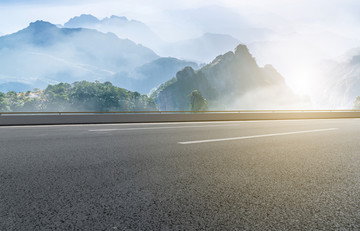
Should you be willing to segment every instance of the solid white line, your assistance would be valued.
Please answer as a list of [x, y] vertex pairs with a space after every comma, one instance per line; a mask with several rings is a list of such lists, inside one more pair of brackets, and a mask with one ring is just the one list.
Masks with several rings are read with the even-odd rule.
[[312, 130], [300, 131], [290, 132], [280, 133], [268, 134], [260, 135], [248, 136], [238, 137], [228, 138], [216, 139], [202, 140], [194, 141], [178, 142], [178, 144], [195, 144], [202, 143], [217, 142], [226, 141], [239, 140], [248, 139], [265, 137], [278, 136], [290, 135], [308, 133], [320, 132], [336, 130], [339, 128], [329, 128], [327, 129], [322, 129]]

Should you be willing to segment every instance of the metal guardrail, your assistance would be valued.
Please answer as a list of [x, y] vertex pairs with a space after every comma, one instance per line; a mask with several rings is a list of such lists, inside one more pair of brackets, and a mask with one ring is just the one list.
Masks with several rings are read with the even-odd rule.
[[96, 112], [0, 112], [0, 116], [3, 115], [58, 115], [91, 114], [183, 114], [183, 113], [187, 114], [196, 113], [194, 114], [203, 113], [297, 113], [320, 112], [360, 112], [360, 110], [226, 110], [228, 111], [222, 110], [224, 111], [118, 111]]

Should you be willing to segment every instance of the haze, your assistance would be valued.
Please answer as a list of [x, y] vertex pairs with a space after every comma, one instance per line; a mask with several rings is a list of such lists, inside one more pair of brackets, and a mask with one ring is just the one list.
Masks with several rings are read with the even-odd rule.
[[173, 1], [159, 0], [149, 2], [145, 0], [123, 0], [87, 1], [83, 0], [73, 1], [54, 1], [50, 2], [43, 0], [31, 1], [20, 0], [14, 1], [6, 0], [0, 2], [0, 34], [6, 34], [13, 33], [28, 26], [29, 23], [38, 20], [43, 20], [62, 25], [72, 17], [83, 14], [91, 14], [101, 19], [113, 15], [125, 16], [131, 19], [139, 20], [148, 26], [165, 42], [174, 42], [198, 37], [205, 33], [214, 33], [230, 35], [247, 45], [260, 66], [270, 63], [284, 76], [288, 85], [298, 94], [320, 97], [323, 89], [319, 88], [325, 80], [318, 77], [321, 70], [321, 64], [326, 60], [338, 60], [351, 49], [358, 47], [360, 43], [359, 16], [357, 10], [360, 6], [359, 1], [352, 0], [342, 1], [338, 0], [302, 1], [298, 0], [292, 1], [281, 0], [269, 1], [262, 0], [246, 1], [224, 0], [226, 1], [212, 0], [208, 1], [192, 0]]

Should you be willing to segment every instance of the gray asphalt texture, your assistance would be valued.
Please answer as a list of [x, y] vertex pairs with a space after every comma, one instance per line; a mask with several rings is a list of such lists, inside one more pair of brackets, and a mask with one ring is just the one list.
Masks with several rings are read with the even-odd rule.
[[[360, 119], [340, 119], [335, 120], [262, 121], [256, 122], [198, 123], [132, 124], [57, 126], [0, 127], [0, 230], [218, 230], [360, 230]], [[339, 128], [329, 131], [218, 142], [184, 145], [177, 142], [289, 132], [329, 128]], [[130, 130], [99, 130], [99, 129], [126, 129]]]

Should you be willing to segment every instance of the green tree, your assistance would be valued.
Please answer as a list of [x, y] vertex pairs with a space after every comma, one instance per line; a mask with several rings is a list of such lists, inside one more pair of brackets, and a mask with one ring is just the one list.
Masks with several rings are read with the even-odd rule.
[[38, 97], [31, 97], [33, 98], [28, 97], [26, 98], [24, 98], [24, 102], [23, 106], [21, 110], [27, 112], [36, 112], [43, 111], [43, 107], [42, 100]]
[[5, 112], [10, 110], [9, 104], [7, 98], [5, 94], [0, 92], [0, 112]]
[[6, 93], [6, 97], [11, 111], [21, 111], [21, 109], [23, 105], [23, 101], [21, 97], [18, 96], [21, 94], [19, 94], [14, 91], [9, 91], [11, 92]]
[[48, 111], [62, 111], [66, 110], [69, 106], [69, 98], [68, 93], [71, 87], [71, 85], [66, 83], [59, 83], [61, 84], [53, 85], [49, 85], [45, 90], [43, 94], [44, 101], [45, 107], [44, 109]]
[[194, 89], [190, 95], [190, 105], [191, 111], [204, 111], [208, 110], [208, 105], [206, 99], [204, 98], [203, 97], [200, 91]]
[[45, 90], [41, 90], [36, 89], [36, 92], [29, 91], [22, 93], [10, 92], [6, 94], [0, 93], [0, 110], [3, 111], [84, 111], [100, 111], [132, 111], [157, 110], [157, 106], [152, 98], [137, 92], [132, 92], [115, 86], [108, 82], [102, 83], [97, 81], [95, 82], [80, 81], [72, 84], [62, 83], [54, 85], [49, 85]]

